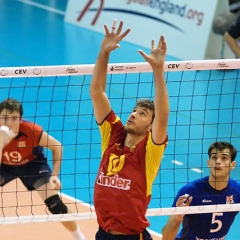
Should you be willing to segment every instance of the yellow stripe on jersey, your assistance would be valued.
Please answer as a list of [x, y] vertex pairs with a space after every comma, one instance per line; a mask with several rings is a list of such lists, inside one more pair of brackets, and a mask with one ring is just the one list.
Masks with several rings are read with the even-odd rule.
[[113, 124], [114, 124], [120, 120], [119, 117], [116, 117], [114, 122], [110, 122], [112, 123], [110, 124], [108, 121], [104, 121], [102, 125], [99, 126], [101, 136], [102, 140], [102, 152], [101, 154], [102, 156], [105, 151], [107, 147], [110, 140], [111, 135], [111, 124]]
[[150, 132], [148, 137], [146, 149], [146, 163], [145, 161], [146, 167], [146, 179], [147, 183], [146, 196], [147, 196], [151, 195], [152, 191], [152, 185], [157, 174], [160, 166], [165, 148], [165, 147], [167, 143], [161, 144], [163, 145], [158, 145], [154, 144], [152, 140], [152, 136], [151, 132]]

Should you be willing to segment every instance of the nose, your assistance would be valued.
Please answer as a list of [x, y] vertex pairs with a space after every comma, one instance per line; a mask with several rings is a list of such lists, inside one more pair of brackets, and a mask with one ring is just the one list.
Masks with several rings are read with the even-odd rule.
[[136, 116], [136, 112], [132, 112], [130, 116], [133, 118], [137, 117]]
[[222, 159], [218, 158], [216, 160], [216, 164], [220, 164], [221, 160]]

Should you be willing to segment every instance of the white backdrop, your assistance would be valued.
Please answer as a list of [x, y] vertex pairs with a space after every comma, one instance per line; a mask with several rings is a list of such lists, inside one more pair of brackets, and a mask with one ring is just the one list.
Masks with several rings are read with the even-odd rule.
[[[164, 33], [168, 46], [168, 55], [183, 60], [199, 60], [209, 58], [216, 58], [220, 57], [220, 53], [214, 54], [214, 51], [210, 52], [212, 56], [208, 57], [206, 52], [208, 48], [213, 19], [218, 5], [218, 0], [94, 0], [69, 0], [65, 17], [65, 21], [91, 30], [105, 34], [103, 26], [106, 23], [111, 29], [113, 19], [124, 20], [124, 28], [131, 28], [131, 32], [124, 40], [144, 47], [150, 48], [152, 38], [158, 40], [160, 35]], [[214, 44], [221, 45], [221, 38], [217, 37]]]

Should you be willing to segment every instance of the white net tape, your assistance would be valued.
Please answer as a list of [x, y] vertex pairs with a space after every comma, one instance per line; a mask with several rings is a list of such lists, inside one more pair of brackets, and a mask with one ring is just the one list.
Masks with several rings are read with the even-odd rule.
[[[41, 76], [45, 77], [54, 76], [66, 76], [89, 75], [93, 73], [94, 64], [88, 64], [86, 65], [70, 65], [48, 66], [20, 67], [14, 67], [0, 68], [0, 78], [21, 77], [37, 77]], [[240, 68], [240, 59], [226, 59], [222, 60], [220, 59], [218, 60], [204, 60], [182, 61], [174, 61], [166, 62], [164, 66], [165, 71], [203, 70], [211, 69], [212, 70], [237, 69]], [[135, 62], [137, 63], [124, 63], [108, 64], [108, 73], [114, 74], [125, 73], [153, 72], [150, 66], [148, 63]]]

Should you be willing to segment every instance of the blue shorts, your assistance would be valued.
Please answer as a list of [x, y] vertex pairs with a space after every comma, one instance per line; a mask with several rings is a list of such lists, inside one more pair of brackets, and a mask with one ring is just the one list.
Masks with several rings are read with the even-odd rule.
[[[48, 164], [46, 159], [39, 160], [35, 159], [28, 163], [23, 165], [17, 166], [12, 166], [6, 165], [2, 163], [0, 166], [0, 186], [3, 186], [9, 182], [17, 178], [19, 178], [27, 189], [30, 190], [35, 190], [35, 188], [33, 185], [37, 180], [42, 179], [41, 184], [41, 185], [46, 183], [48, 182], [52, 172]], [[37, 186], [40, 187], [40, 185]]]
[[104, 231], [103, 229], [99, 227], [99, 229], [95, 236], [95, 240], [152, 240], [152, 238], [149, 232], [145, 229], [143, 233], [142, 234], [126, 235], [113, 235]]

